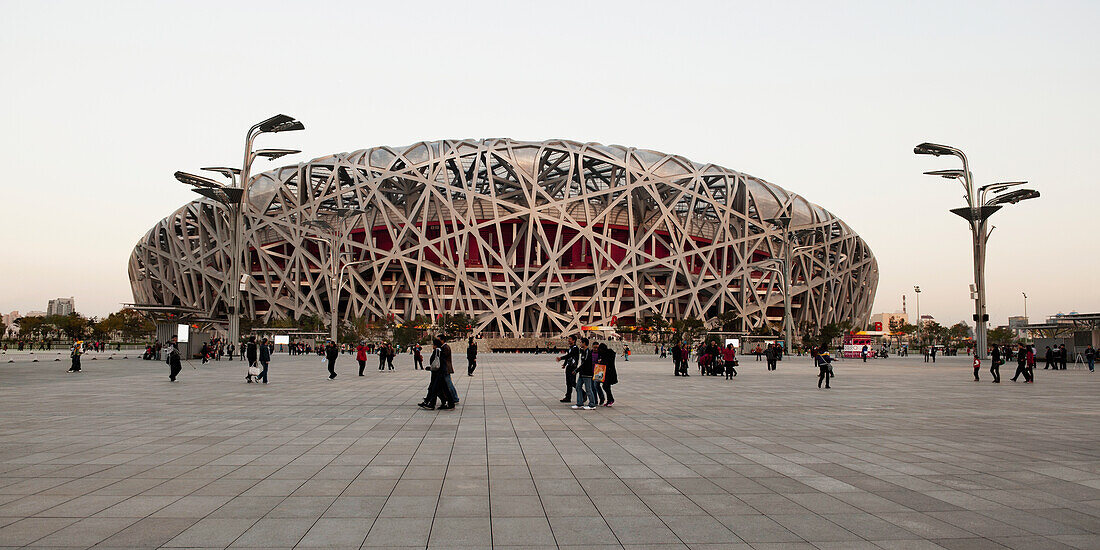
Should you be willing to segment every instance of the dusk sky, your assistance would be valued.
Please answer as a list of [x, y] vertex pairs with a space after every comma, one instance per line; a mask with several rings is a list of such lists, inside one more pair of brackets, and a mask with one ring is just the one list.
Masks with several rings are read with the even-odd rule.
[[[260, 146], [300, 148], [304, 153], [276, 161], [287, 165], [336, 152], [446, 138], [572, 139], [653, 149], [746, 172], [802, 195], [839, 216], [866, 240], [878, 259], [881, 276], [874, 313], [900, 310], [903, 294], [913, 314], [913, 284], [922, 286], [921, 310], [945, 324], [971, 319], [972, 245], [965, 222], [947, 211], [965, 205], [959, 183], [920, 174], [924, 171], [959, 167], [954, 158], [915, 156], [912, 146], [929, 140], [965, 150], [978, 184], [1026, 179], [1043, 197], [1007, 207], [994, 216], [986, 271], [992, 325], [1023, 313], [1023, 291], [1033, 322], [1056, 312], [1100, 312], [1100, 246], [1096, 241], [1100, 200], [1100, 2], [428, 2], [2, 2], [0, 6], [0, 51], [5, 85], [0, 86], [0, 159], [3, 163], [0, 221], [4, 269], [0, 270], [0, 312], [45, 310], [48, 298], [74, 296], [79, 312], [102, 316], [133, 300], [125, 268], [133, 246], [157, 221], [196, 196], [172, 178], [173, 171], [239, 163], [247, 127], [278, 112], [303, 120], [306, 131], [262, 137]], [[260, 170], [278, 166], [258, 160]]]

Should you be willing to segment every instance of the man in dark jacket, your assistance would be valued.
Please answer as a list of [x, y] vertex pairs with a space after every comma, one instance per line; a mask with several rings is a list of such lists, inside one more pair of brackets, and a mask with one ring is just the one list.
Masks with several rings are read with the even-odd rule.
[[167, 344], [167, 357], [166, 361], [170, 368], [170, 382], [177, 382], [176, 378], [182, 369], [180, 356], [180, 352], [178, 346], [178, 337], [173, 336]]
[[617, 383], [617, 373], [615, 365], [615, 355], [614, 351], [607, 347], [606, 344], [600, 343], [598, 349], [598, 356], [601, 364], [606, 365], [606, 371], [602, 384], [603, 390], [606, 395], [606, 401], [603, 406], [607, 407], [612, 406], [615, 400], [613, 395], [611, 386]]
[[326, 344], [324, 353], [327, 361], [328, 370], [330, 374], [328, 378], [330, 380], [335, 379], [337, 375], [335, 371], [335, 365], [339, 352], [339, 351], [334, 341], [330, 340]]
[[468, 376], [473, 376], [473, 373], [476, 368], [477, 345], [476, 344], [473, 337], [470, 337], [468, 341], [468, 346], [466, 351], [468, 362]]
[[558, 357], [557, 361], [561, 362], [564, 361], [562, 368], [565, 368], [566, 387], [567, 391], [565, 397], [559, 401], [565, 403], [571, 401], [572, 392], [576, 384], [576, 369], [579, 362], [580, 355], [580, 351], [577, 345], [577, 337], [572, 335], [567, 338], [569, 347], [566, 354]]
[[268, 380], [268, 368], [271, 357], [271, 349], [267, 338], [263, 338], [258, 351], [258, 359], [262, 367], [262, 371], [257, 378], [257, 382], [262, 381], [262, 383], [267, 384]]
[[670, 351], [672, 359], [674, 366], [674, 376], [680, 376], [680, 365], [681, 349], [679, 343], [677, 343], [672, 346]]
[[445, 342], [445, 338], [441, 335], [433, 338], [433, 351], [429, 361], [429, 367], [431, 371], [431, 379], [429, 384], [428, 393], [424, 401], [418, 404], [421, 408], [434, 411], [436, 398], [440, 400], [440, 410], [454, 409], [455, 396], [451, 393], [448, 382], [449, 374], [453, 373], [453, 369], [451, 349]]
[[999, 383], [1000, 379], [999, 372], [999, 366], [1002, 361], [1001, 352], [999, 346], [995, 345], [991, 347], [991, 363], [990, 372], [993, 377], [993, 383]]
[[[257, 364], [258, 358], [258, 351], [255, 336], [250, 336], [245, 347], [244, 354], [247, 359], [247, 363], [249, 368]], [[246, 373], [246, 380], [249, 384], [253, 382], [252, 376], [250, 373]]]

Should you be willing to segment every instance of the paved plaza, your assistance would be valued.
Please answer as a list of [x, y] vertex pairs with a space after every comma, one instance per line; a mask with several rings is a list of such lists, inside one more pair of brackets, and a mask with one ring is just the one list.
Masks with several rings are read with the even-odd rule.
[[337, 380], [329, 381], [318, 357], [275, 356], [269, 385], [245, 384], [243, 362], [185, 365], [178, 384], [169, 384], [164, 363], [87, 355], [82, 374], [67, 374], [65, 361], [31, 363], [25, 355], [7, 354], [0, 365], [0, 547], [199, 548], [584, 548], [862, 549], [999, 548], [1027, 549], [1100, 548], [1100, 377], [1085, 370], [1038, 371], [1036, 384], [1012, 383], [1007, 365], [1000, 385], [972, 382], [968, 358], [942, 358], [934, 367], [914, 358], [839, 362], [833, 390], [819, 390], [808, 358], [788, 357], [774, 373], [745, 357], [735, 381], [699, 376], [675, 378], [668, 361], [644, 355], [620, 364], [615, 407], [576, 412], [561, 402], [563, 373], [547, 355], [482, 355], [476, 377], [465, 377], [461, 343], [455, 353], [460, 405], [453, 411], [418, 410], [429, 377], [400, 355], [394, 372], [378, 372], [373, 360], [361, 379], [349, 355], [339, 358]]

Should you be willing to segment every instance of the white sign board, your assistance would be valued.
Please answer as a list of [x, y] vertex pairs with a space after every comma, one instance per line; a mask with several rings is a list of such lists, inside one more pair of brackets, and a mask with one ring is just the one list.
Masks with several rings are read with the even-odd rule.
[[289, 345], [289, 335], [274, 335], [274, 345]]
[[732, 344], [734, 348], [739, 348], [739, 339], [735, 338], [726, 338], [725, 341], [725, 345], [729, 345]]
[[177, 324], [177, 332], [178, 342], [185, 343], [189, 341], [189, 325], [185, 324]]

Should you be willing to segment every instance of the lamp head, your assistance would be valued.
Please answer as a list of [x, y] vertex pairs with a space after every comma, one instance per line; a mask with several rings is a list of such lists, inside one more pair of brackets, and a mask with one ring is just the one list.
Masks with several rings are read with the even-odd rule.
[[301, 122], [287, 115], [279, 114], [261, 122], [256, 126], [261, 133], [274, 133], [286, 131], [303, 130], [304, 126]]
[[222, 184], [212, 179], [181, 171], [174, 172], [174, 178], [182, 183], [201, 188], [210, 188], [217, 189], [222, 187]]
[[927, 142], [914, 146], [914, 153], [920, 155], [930, 155], [934, 156], [949, 155], [954, 155], [956, 151], [952, 148], [947, 146]]
[[939, 170], [924, 172], [925, 175], [939, 176], [948, 179], [961, 179], [965, 177], [965, 172], [960, 169], [950, 169], [946, 170]]
[[789, 227], [791, 217], [787, 216], [776, 216], [778, 217], [769, 218], [764, 220], [765, 222], [785, 228]]
[[240, 174], [241, 172], [240, 168], [222, 167], [205, 167], [200, 170], [218, 173], [232, 180], [235, 176]]
[[1015, 204], [1024, 200], [1037, 198], [1041, 195], [1037, 190], [1029, 189], [1020, 189], [998, 195], [989, 201], [986, 205]]
[[264, 157], [270, 160], [274, 160], [281, 157], [288, 155], [300, 153], [300, 150], [286, 149], [262, 149], [254, 152], [255, 156]]

